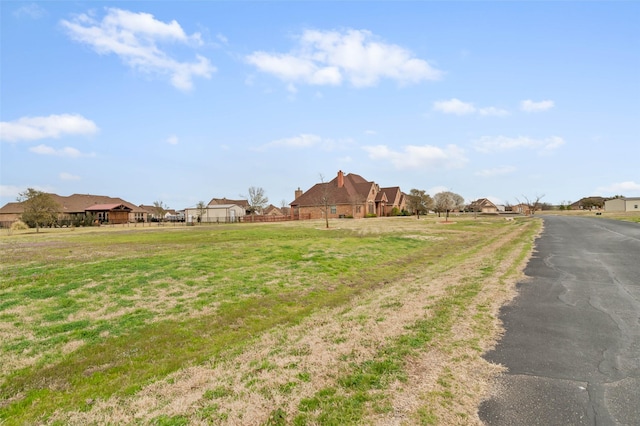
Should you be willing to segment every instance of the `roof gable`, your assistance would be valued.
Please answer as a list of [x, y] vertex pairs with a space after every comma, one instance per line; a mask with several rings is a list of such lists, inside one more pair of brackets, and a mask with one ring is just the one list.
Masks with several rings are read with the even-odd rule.
[[225, 198], [212, 198], [208, 205], [209, 206], [234, 204], [244, 208], [249, 208], [250, 206], [248, 200], [235, 200], [229, 199]]
[[128, 207], [123, 204], [119, 204], [115, 203], [117, 204], [97, 204], [90, 206], [89, 207], [84, 210], [86, 211], [125, 211], [130, 212], [132, 209]]
[[317, 206], [322, 204], [325, 197], [329, 203], [333, 205], [356, 204], [362, 204], [368, 201], [373, 201], [380, 190], [374, 182], [368, 181], [359, 175], [350, 173], [346, 175], [342, 175], [342, 181], [343, 185], [339, 187], [340, 174], [328, 182], [316, 184], [289, 205], [306, 206]]

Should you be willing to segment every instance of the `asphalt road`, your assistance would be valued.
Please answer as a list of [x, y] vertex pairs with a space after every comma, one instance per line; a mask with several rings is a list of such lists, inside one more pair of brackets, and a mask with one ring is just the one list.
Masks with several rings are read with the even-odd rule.
[[544, 232], [536, 242], [536, 251], [524, 271], [529, 278], [518, 284], [518, 296], [500, 311], [506, 332], [496, 348], [484, 356], [487, 360], [505, 365], [509, 371], [498, 379], [496, 396], [482, 404], [479, 411], [480, 419], [488, 425], [640, 425], [640, 224], [590, 217], [544, 216]]

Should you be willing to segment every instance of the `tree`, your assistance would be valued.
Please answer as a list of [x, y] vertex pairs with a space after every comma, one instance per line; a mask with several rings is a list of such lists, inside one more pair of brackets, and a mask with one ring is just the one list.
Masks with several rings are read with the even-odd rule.
[[431, 197], [423, 190], [411, 189], [407, 197], [408, 201], [408, 205], [412, 213], [416, 213], [418, 220], [421, 212], [426, 215], [433, 206], [433, 201]]
[[530, 215], [534, 215], [536, 211], [541, 209], [541, 200], [544, 196], [544, 194], [540, 195], [536, 195], [535, 198], [531, 198], [531, 199], [528, 197], [523, 195], [523, 200], [524, 198], [525, 202], [520, 202], [516, 197], [516, 201], [520, 204], [524, 204], [527, 208]]
[[162, 221], [167, 210], [168, 210], [168, 206], [167, 206], [161, 201], [154, 201], [153, 206], [154, 216], [158, 218], [158, 221]]
[[285, 216], [289, 216], [290, 214], [290, 209], [289, 205], [285, 199], [282, 199], [280, 205], [280, 209]]
[[258, 187], [253, 187], [253, 186], [248, 189], [248, 199], [250, 210], [252, 214], [259, 213], [261, 214], [268, 204], [269, 201], [265, 194], [264, 188]]
[[329, 214], [331, 206], [334, 201], [334, 192], [331, 184], [324, 181], [324, 177], [321, 173], [319, 176], [320, 182], [320, 190], [316, 193], [318, 194], [315, 203], [322, 211], [325, 219], [325, 223], [327, 230], [329, 227]]
[[462, 208], [464, 205], [464, 198], [458, 194], [448, 191], [445, 191], [435, 194], [434, 199], [434, 203], [435, 209], [440, 216], [440, 213], [445, 212], [446, 214], [445, 221], [448, 221], [449, 212], [453, 210]]
[[200, 222], [202, 221], [206, 211], [207, 207], [204, 201], [199, 201], [196, 206], [197, 209], [199, 214], [198, 218], [198, 222]]
[[19, 194], [18, 201], [23, 203], [24, 209], [21, 219], [25, 223], [31, 227], [35, 227], [38, 233], [41, 226], [52, 225], [57, 221], [58, 215], [62, 207], [55, 201], [51, 195], [29, 187], [25, 192]]

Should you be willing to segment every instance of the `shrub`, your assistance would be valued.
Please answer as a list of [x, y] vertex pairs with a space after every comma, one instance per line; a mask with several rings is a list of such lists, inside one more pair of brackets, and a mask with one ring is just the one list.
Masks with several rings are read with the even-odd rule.
[[11, 225], [10, 229], [13, 230], [24, 230], [29, 229], [29, 226], [25, 223], [20, 220], [14, 221]]

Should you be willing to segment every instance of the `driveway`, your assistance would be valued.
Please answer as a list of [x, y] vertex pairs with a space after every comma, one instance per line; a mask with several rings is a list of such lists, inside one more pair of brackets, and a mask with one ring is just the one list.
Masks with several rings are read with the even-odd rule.
[[544, 216], [544, 232], [536, 242], [536, 250], [525, 271], [530, 278], [518, 284], [518, 297], [500, 311], [506, 332], [496, 348], [484, 356], [488, 361], [505, 365], [509, 371], [498, 379], [493, 398], [483, 403], [479, 411], [480, 418], [487, 425], [640, 425], [640, 224], [590, 217]]

